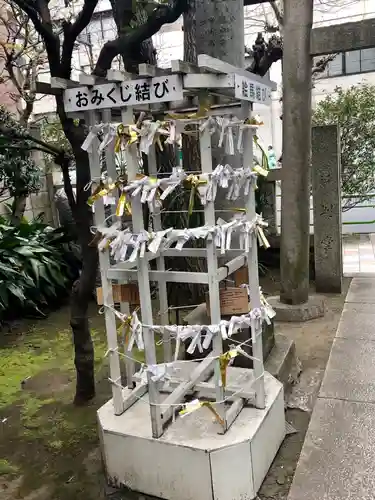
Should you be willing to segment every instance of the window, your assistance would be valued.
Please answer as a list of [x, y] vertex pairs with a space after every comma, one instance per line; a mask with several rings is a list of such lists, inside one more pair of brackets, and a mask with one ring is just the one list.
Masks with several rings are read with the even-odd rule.
[[[371, 48], [367, 49], [357, 50], [338, 54], [333, 61], [330, 62], [324, 72], [323, 72], [317, 77], [321, 79], [323, 78], [362, 73], [374, 71], [375, 73], [375, 48]], [[314, 62], [320, 61], [320, 57], [316, 57]]]
[[345, 64], [346, 74], [350, 74], [359, 73], [361, 72], [361, 63], [360, 50], [356, 51], [352, 51], [345, 53]]
[[361, 55], [361, 70], [362, 72], [371, 71], [375, 71], [375, 48], [370, 48], [368, 49], [364, 49], [360, 51]]
[[332, 61], [328, 64], [326, 72], [327, 72], [327, 76], [337, 76], [342, 74], [343, 72], [343, 59], [342, 54], [338, 54], [333, 61]]

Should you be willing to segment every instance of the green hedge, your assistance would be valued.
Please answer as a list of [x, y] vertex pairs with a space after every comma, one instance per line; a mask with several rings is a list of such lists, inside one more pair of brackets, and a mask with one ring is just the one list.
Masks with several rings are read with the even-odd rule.
[[25, 220], [18, 226], [12, 226], [7, 218], [0, 216], [0, 321], [11, 318], [12, 319], [30, 315], [45, 316], [48, 311], [60, 304], [68, 294], [73, 280], [77, 278], [79, 274], [80, 263], [73, 250], [70, 238], [65, 232], [63, 228], [53, 229], [45, 224], [39, 219], [29, 222]]

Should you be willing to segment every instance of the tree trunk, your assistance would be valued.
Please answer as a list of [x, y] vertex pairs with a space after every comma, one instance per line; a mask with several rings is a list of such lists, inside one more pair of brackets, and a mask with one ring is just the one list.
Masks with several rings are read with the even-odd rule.
[[90, 179], [90, 171], [87, 153], [80, 148], [81, 141], [78, 148], [73, 139], [74, 147], [74, 153], [77, 165], [76, 201], [73, 212], [76, 224], [80, 229], [78, 238], [82, 254], [82, 269], [79, 279], [73, 284], [71, 303], [71, 323], [75, 353], [75, 362], [77, 377], [75, 403], [80, 404], [92, 399], [95, 394], [94, 359], [94, 350], [89, 328], [88, 315], [88, 306], [92, 296], [96, 281], [98, 262], [98, 252], [96, 246], [89, 246], [92, 239], [90, 228], [93, 222], [91, 210], [87, 204], [88, 193], [84, 189]]
[[207, 0], [196, 2], [196, 41], [198, 54], [206, 54], [223, 60], [237, 67], [243, 68], [244, 64], [244, 15], [243, 0]]
[[24, 194], [20, 193], [22, 194], [15, 195], [14, 198], [12, 205], [11, 223], [13, 226], [17, 226], [21, 223], [25, 210], [26, 206], [27, 194], [28, 193]]
[[[204, 54], [217, 58], [240, 68], [244, 68], [244, 15], [243, 0], [196, 0], [196, 39], [197, 55]], [[228, 163], [234, 168], [239, 168], [242, 164], [242, 157], [239, 153], [229, 156], [225, 153], [224, 148], [218, 148], [219, 134], [213, 135], [212, 152], [214, 167], [218, 164], [223, 164]], [[230, 208], [231, 203], [226, 200], [226, 194], [223, 190], [219, 189], [217, 196], [217, 209], [225, 210]], [[242, 117], [241, 111], [238, 111], [238, 118]], [[234, 142], [236, 145], [236, 137]]]
[[[189, 9], [183, 16], [184, 44], [184, 61], [194, 64], [197, 64], [196, 33], [196, 0], [189, 0]], [[197, 137], [184, 134], [182, 136], [182, 141], [183, 163], [185, 170], [191, 170], [195, 171], [200, 170], [200, 156], [199, 141]]]
[[68, 163], [66, 158], [62, 158], [60, 162], [64, 180], [64, 185], [77, 229], [82, 259], [82, 270], [79, 278], [72, 287], [71, 304], [71, 315], [70, 324], [72, 329], [75, 354], [75, 364], [77, 376], [74, 403], [79, 405], [91, 400], [95, 395], [94, 356], [94, 349], [89, 328], [88, 313], [88, 306], [91, 300], [96, 281], [98, 262], [98, 254], [97, 247], [89, 245], [93, 237], [90, 231], [93, 221], [93, 214], [87, 203], [90, 192], [84, 189], [91, 179], [89, 160], [87, 152], [80, 149], [85, 137], [83, 122], [78, 127], [74, 125], [73, 120], [65, 115], [62, 97], [56, 96], [57, 111], [65, 134], [71, 145], [76, 164], [76, 194], [74, 198], [69, 176]]
[[284, 0], [284, 42], [283, 65], [283, 167], [285, 174], [282, 183], [281, 218], [281, 289], [280, 297], [281, 301], [287, 304], [299, 304], [307, 302], [309, 290], [309, 232], [310, 202], [309, 173], [311, 161], [311, 98], [312, 76], [312, 59], [310, 55], [310, 39], [313, 15], [313, 0]]

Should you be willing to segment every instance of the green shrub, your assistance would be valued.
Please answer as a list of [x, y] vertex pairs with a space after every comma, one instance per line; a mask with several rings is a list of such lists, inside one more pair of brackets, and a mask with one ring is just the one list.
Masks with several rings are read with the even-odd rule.
[[18, 227], [12, 226], [7, 218], [0, 216], [0, 321], [9, 318], [19, 317], [23, 315], [44, 315], [50, 309], [60, 303], [69, 291], [72, 281], [77, 278], [80, 264], [73, 251], [68, 237], [62, 228], [52, 229], [39, 219], [29, 222], [24, 219]]

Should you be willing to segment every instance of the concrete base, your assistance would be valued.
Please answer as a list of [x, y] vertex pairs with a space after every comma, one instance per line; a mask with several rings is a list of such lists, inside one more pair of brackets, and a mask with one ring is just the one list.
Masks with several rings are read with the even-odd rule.
[[[184, 323], [188, 325], [206, 325], [211, 323], [210, 317], [207, 313], [206, 303], [202, 303], [184, 317]], [[275, 345], [274, 327], [273, 320], [269, 325], [263, 321], [262, 333], [263, 360], [265, 361]], [[244, 368], [253, 368], [253, 361], [243, 356], [238, 356], [234, 361], [233, 366]], [[242, 343], [248, 341], [251, 336], [250, 328], [244, 328], [235, 334], [235, 340]], [[212, 345], [201, 353], [195, 353], [190, 357], [185, 351], [185, 359], [194, 359], [206, 357], [212, 349]], [[233, 342], [230, 338], [222, 343], [224, 351], [229, 350]], [[252, 347], [244, 344], [243, 349], [251, 356], [252, 354]], [[223, 316], [222, 319], [230, 320], [230, 316]]]
[[279, 296], [268, 297], [267, 300], [276, 313], [276, 317], [277, 321], [288, 322], [301, 322], [323, 317], [325, 313], [325, 306], [323, 297], [318, 295], [311, 295], [307, 303], [296, 305], [290, 305], [282, 303]]
[[264, 368], [268, 372], [283, 384], [284, 388], [284, 394], [289, 392], [298, 379], [301, 371], [301, 365], [296, 355], [295, 342], [284, 335], [280, 334], [275, 334], [275, 344], [265, 362]]
[[[266, 409], [261, 410], [245, 406], [227, 433], [223, 435], [217, 434], [217, 425], [213, 420], [211, 412], [206, 408], [202, 408], [184, 418], [178, 417], [169, 425], [161, 438], [152, 439], [149, 409], [146, 396], [120, 416], [114, 416], [112, 400], [98, 410], [99, 430], [108, 480], [111, 485], [119, 488], [123, 487], [155, 497], [170, 500], [250, 500], [254, 499], [285, 436], [284, 398], [282, 384], [265, 372]], [[238, 384], [247, 385], [253, 376], [252, 370], [230, 367], [228, 371], [228, 386]]]

